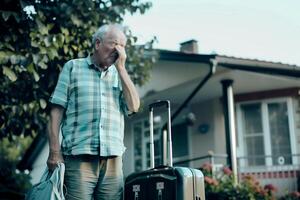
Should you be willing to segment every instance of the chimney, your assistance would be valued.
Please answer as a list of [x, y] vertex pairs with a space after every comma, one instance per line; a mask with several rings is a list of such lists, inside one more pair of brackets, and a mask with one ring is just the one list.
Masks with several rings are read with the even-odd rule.
[[180, 43], [180, 52], [188, 53], [193, 54], [198, 54], [198, 44], [197, 40], [191, 39], [193, 40], [191, 40], [184, 42]]

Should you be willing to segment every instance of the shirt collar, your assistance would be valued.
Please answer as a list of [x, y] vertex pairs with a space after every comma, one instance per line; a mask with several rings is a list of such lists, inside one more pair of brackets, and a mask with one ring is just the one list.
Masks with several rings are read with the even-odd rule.
[[97, 67], [96, 66], [92, 61], [92, 56], [91, 58], [92, 54], [90, 54], [86, 57], [86, 61], [89, 67], [95, 69], [96, 71], [107, 72], [111, 71], [112, 70], [112, 66], [111, 66], [105, 70], [103, 70]]

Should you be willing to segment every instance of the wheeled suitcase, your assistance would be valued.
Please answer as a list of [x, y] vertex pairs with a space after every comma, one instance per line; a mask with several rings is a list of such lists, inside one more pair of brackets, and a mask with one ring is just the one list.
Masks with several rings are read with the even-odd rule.
[[[173, 167], [172, 158], [172, 151], [171, 128], [171, 122], [170, 101], [159, 101], [149, 105], [149, 111], [150, 115], [149, 119], [150, 125], [150, 143], [151, 169], [142, 172], [134, 173], [130, 175], [126, 178], [125, 185], [125, 189], [124, 194], [125, 200], [205, 200], [204, 177], [200, 170], [184, 167]], [[162, 106], [166, 106], [168, 110], [168, 162], [166, 166], [159, 166], [155, 167], [154, 160], [154, 153], [153, 130], [153, 109], [156, 107], [160, 107]]]

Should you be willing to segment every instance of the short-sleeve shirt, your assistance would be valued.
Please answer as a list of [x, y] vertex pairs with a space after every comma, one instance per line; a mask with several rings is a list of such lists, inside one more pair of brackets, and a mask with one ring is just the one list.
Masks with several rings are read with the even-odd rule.
[[105, 156], [120, 156], [124, 153], [125, 149], [123, 141], [124, 135], [124, 114], [129, 114], [128, 109], [123, 95], [121, 81], [119, 77], [118, 72], [114, 65], [110, 67], [105, 71], [99, 70], [91, 61], [91, 57], [89, 56], [86, 58], [74, 59], [67, 62], [64, 66], [61, 72], [55, 89], [49, 100], [52, 104], [57, 104], [63, 107], [65, 111], [61, 126], [62, 138], [62, 153], [65, 155], [76, 155], [85, 154]]

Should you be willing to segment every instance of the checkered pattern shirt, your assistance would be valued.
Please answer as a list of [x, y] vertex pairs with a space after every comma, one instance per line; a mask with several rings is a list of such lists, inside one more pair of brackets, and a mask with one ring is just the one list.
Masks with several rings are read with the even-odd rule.
[[67, 62], [64, 66], [61, 72], [55, 89], [49, 100], [52, 104], [57, 104], [65, 108], [65, 114], [62, 122], [61, 129], [63, 138], [62, 143], [62, 153], [65, 155], [76, 155], [85, 154], [105, 156], [119, 156], [123, 154], [125, 150], [123, 141], [124, 133], [124, 114], [129, 114], [122, 92], [121, 81], [114, 65], [110, 67], [105, 71], [100, 71], [92, 64], [90, 56], [86, 58], [75, 59]]

